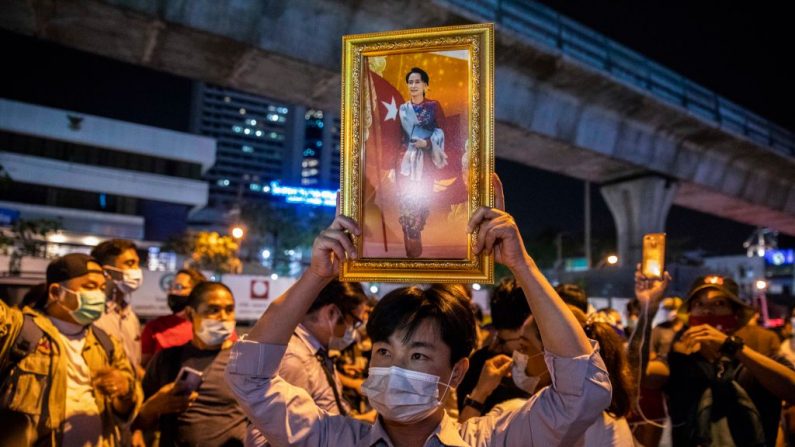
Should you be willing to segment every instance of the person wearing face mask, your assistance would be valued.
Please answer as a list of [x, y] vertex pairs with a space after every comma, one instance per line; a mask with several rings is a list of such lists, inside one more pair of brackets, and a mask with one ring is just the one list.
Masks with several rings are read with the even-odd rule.
[[[230, 358], [230, 348], [235, 340], [235, 300], [228, 286], [218, 282], [203, 282], [193, 288], [188, 298], [184, 316], [192, 323], [193, 335], [191, 341], [183, 345], [162, 350], [154, 355], [147, 368], [143, 381], [143, 388], [146, 398], [134, 427], [145, 431], [157, 428], [160, 432], [159, 446], [228, 446], [243, 445], [247, 422], [223, 378], [223, 372]], [[203, 373], [203, 382], [192, 394], [180, 394], [174, 383], [182, 367], [188, 367]]]
[[178, 271], [175, 276], [168, 291], [167, 302], [172, 314], [159, 317], [146, 324], [141, 335], [142, 363], [144, 368], [155, 353], [165, 348], [182, 345], [193, 339], [193, 329], [191, 323], [185, 316], [185, 309], [187, 305], [189, 296], [193, 288], [199, 284], [206, 281], [206, 277], [198, 270], [186, 268]]
[[108, 277], [107, 298], [106, 310], [96, 323], [98, 327], [122, 341], [125, 352], [140, 374], [144, 371], [141, 367], [141, 328], [140, 321], [130, 305], [132, 293], [140, 287], [143, 277], [136, 245], [132, 241], [121, 239], [112, 239], [99, 244], [91, 251], [91, 255], [100, 262]]
[[778, 355], [778, 340], [774, 333], [756, 325], [748, 324], [755, 312], [740, 297], [738, 284], [731, 278], [718, 275], [707, 275], [696, 280], [687, 296], [684, 306], [689, 313], [688, 323], [676, 335], [667, 358], [650, 361], [649, 330], [670, 277], [666, 276], [664, 280], [647, 279], [638, 272], [636, 276], [636, 295], [646, 311], [641, 313], [638, 327], [648, 329], [643, 335], [634, 337], [629, 347], [632, 364], [640, 364], [639, 371], [645, 371], [643, 379], [647, 386], [662, 388], [666, 395], [668, 412], [671, 418], [673, 446], [776, 445], [777, 429], [783, 400], [795, 402], [795, 371], [790, 363]]
[[[328, 354], [330, 350], [341, 351], [355, 342], [355, 331], [360, 327], [367, 305], [367, 297], [360, 283], [349, 283], [332, 280], [319, 292], [300, 323], [295, 329], [290, 339], [279, 369], [279, 375], [290, 384], [306, 391], [317, 406], [332, 415], [345, 415], [351, 412], [349, 404], [343, 399], [342, 383], [331, 359]], [[256, 427], [251, 426], [246, 445], [266, 446], [266, 439]]]
[[527, 253], [515, 222], [503, 209], [501, 183], [494, 177], [497, 208], [480, 207], [472, 214], [467, 231], [478, 234], [474, 253], [494, 253], [496, 262], [507, 265], [524, 291], [545, 342], [545, 355], [555, 383], [525, 405], [498, 418], [474, 418], [462, 424], [447, 416], [442, 406], [446, 393], [459, 384], [469, 366], [468, 356], [475, 345], [474, 317], [464, 298], [453, 295], [452, 289], [405, 287], [392, 291], [377, 303], [368, 321], [367, 330], [373, 341], [373, 350], [368, 379], [362, 387], [379, 416], [374, 426], [345, 416], [330, 415], [318, 407], [305, 391], [288, 383], [277, 374], [290, 337], [317, 293], [339, 273], [340, 261], [359, 256], [348, 234], [361, 235], [360, 227], [350, 218], [340, 215], [315, 240], [309, 269], [286, 292], [272, 303], [245, 339], [235, 344], [226, 373], [227, 381], [248, 417], [277, 446], [461, 446], [490, 445], [531, 446], [571, 445], [610, 403], [611, 386], [596, 345], [588, 340], [584, 332]]
[[487, 394], [488, 398], [482, 401], [482, 397], [471, 395], [487, 360], [499, 355], [512, 356], [513, 352], [521, 349], [528, 342], [522, 335], [522, 327], [531, 313], [524, 294], [514, 278], [508, 277], [502, 279], [494, 289], [490, 298], [490, 308], [493, 326], [497, 334], [490, 345], [476, 351], [470, 358], [470, 367], [456, 390], [459, 414], [464, 411], [465, 406], [473, 406], [486, 413], [497, 403], [514, 398], [528, 398], [530, 394], [520, 389], [507, 377], [499, 383], [493, 391]]
[[[583, 327], [587, 336], [599, 344], [600, 354], [606, 365], [613, 390], [610, 406], [587, 429], [580, 440], [575, 441], [572, 445], [591, 447], [613, 446], [632, 447], [634, 443], [633, 436], [626, 418], [630, 411], [635, 393], [635, 387], [625, 351], [623, 338], [609, 322], [600, 313], [593, 313], [587, 317], [577, 306], [569, 305], [569, 310]], [[536, 394], [553, 383], [544, 359], [544, 345], [535, 319], [531, 316], [523, 327], [523, 334], [529, 341], [521, 350], [514, 351], [512, 358], [502, 355], [491, 359], [483, 369], [473, 394], [478, 395], [488, 395], [499, 381], [509, 373], [512, 379], [517, 386], [531, 394]], [[499, 403], [486, 416], [499, 418], [505, 413], [524, 405], [527, 399], [516, 398]], [[462, 419], [480, 416], [480, 411], [468, 407], [462, 415]]]
[[10, 308], [0, 300], [0, 416], [0, 446], [39, 445], [90, 446], [115, 446], [124, 444], [123, 428], [134, 415], [142, 400], [142, 394], [120, 342], [92, 324], [105, 312], [105, 277], [99, 262], [86, 254], [69, 254], [53, 261], [48, 265], [46, 275], [46, 296], [37, 302], [35, 308], [26, 307], [22, 310]]

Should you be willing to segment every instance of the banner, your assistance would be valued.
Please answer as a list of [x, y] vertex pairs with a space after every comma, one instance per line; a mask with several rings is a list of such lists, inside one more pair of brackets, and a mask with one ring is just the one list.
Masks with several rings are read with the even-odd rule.
[[[236, 317], [237, 321], [252, 321], [258, 319], [274, 299], [283, 293], [296, 281], [292, 278], [279, 278], [274, 280], [267, 276], [243, 275], [236, 275], [228, 274], [222, 276], [221, 281], [231, 289], [235, 299]], [[143, 285], [133, 294], [131, 304], [135, 313], [141, 318], [150, 319], [171, 313], [166, 300], [167, 292], [176, 272], [152, 271], [144, 270], [144, 278]], [[208, 272], [202, 272], [209, 278], [212, 275]]]

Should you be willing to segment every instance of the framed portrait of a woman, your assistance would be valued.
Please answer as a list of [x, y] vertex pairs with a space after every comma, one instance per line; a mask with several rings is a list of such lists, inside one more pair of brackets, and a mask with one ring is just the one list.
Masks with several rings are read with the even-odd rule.
[[342, 91], [341, 212], [357, 221], [363, 231], [354, 241], [359, 257], [344, 262], [340, 272], [342, 280], [400, 282], [492, 282], [493, 256], [472, 253], [477, 235], [466, 232], [467, 222], [479, 206], [492, 206], [493, 136], [493, 26], [489, 24], [459, 26], [343, 36]]

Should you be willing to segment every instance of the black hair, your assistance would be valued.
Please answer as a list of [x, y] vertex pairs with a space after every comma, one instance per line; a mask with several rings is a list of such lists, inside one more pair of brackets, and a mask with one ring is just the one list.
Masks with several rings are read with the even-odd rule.
[[502, 279], [492, 293], [490, 300], [490, 307], [492, 322], [495, 329], [499, 330], [503, 329], [516, 330], [520, 328], [531, 314], [529, 305], [521, 287], [518, 285], [513, 277], [507, 277]]
[[465, 298], [454, 295], [450, 289], [431, 287], [424, 290], [418, 287], [404, 287], [392, 291], [382, 298], [371, 313], [366, 329], [373, 342], [386, 342], [396, 331], [405, 331], [404, 341], [408, 341], [420, 325], [427, 320], [434, 320], [438, 326], [442, 340], [450, 349], [450, 365], [452, 366], [461, 359], [469, 356], [475, 347], [476, 337], [475, 320]]
[[333, 304], [344, 314], [350, 314], [358, 307], [367, 301], [367, 297], [361, 284], [356, 282], [344, 282], [334, 279], [322, 289], [308, 310], [307, 315], [312, 314], [321, 308], [329, 304]]
[[177, 271], [175, 276], [180, 274], [184, 274], [190, 277], [191, 287], [195, 287], [199, 284], [207, 281], [207, 278], [199, 271], [195, 269], [189, 268], [184, 268]]
[[226, 285], [220, 282], [209, 281], [205, 281], [194, 287], [188, 297], [187, 306], [195, 310], [203, 303], [205, 302], [205, 297], [208, 293], [220, 288], [225, 290], [230, 293], [230, 295], [234, 296], [230, 288]]
[[416, 67], [412, 67], [405, 77], [406, 82], [407, 84], [409, 80], [409, 76], [413, 73], [416, 73], [420, 75], [422, 81], [427, 85], [429, 85], [429, 75], [425, 71], [420, 68]]
[[102, 266], [107, 265], [113, 265], [117, 257], [129, 249], [137, 250], [137, 246], [132, 241], [124, 239], [111, 239], [101, 243], [92, 249], [91, 254]]
[[633, 381], [626, 350], [624, 346], [624, 340], [609, 324], [600, 322], [591, 322], [584, 325], [585, 332], [588, 337], [598, 342], [600, 354], [605, 364], [612, 387], [612, 400], [606, 411], [616, 418], [628, 416], [636, 393], [635, 385]]
[[588, 305], [587, 296], [584, 290], [577, 285], [564, 283], [555, 287], [555, 290], [564, 302], [573, 306], [585, 313], [588, 311]]

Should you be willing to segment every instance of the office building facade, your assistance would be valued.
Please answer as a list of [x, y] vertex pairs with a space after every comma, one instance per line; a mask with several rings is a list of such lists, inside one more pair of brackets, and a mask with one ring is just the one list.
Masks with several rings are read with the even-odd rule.
[[339, 186], [339, 120], [333, 115], [319, 110], [284, 103], [232, 89], [196, 82], [194, 86], [191, 126], [192, 132], [213, 138], [217, 141], [216, 163], [204, 176], [209, 186], [208, 207], [191, 217], [191, 225], [198, 229], [210, 229], [223, 232], [237, 220], [239, 207], [264, 201], [283, 202], [282, 198], [270, 194], [272, 181], [284, 185], [336, 190]]
[[185, 230], [189, 214], [205, 207], [208, 199], [208, 185], [201, 177], [215, 162], [215, 141], [210, 138], [64, 110], [0, 99], [0, 163], [8, 177], [0, 186], [0, 208], [8, 215], [24, 219], [50, 219], [59, 221], [63, 230], [57, 237], [59, 242], [77, 245], [92, 245], [103, 239], [116, 237], [144, 241], [163, 241]]

